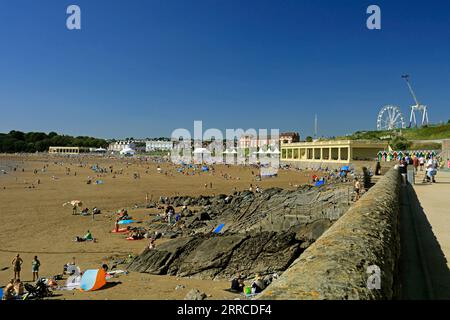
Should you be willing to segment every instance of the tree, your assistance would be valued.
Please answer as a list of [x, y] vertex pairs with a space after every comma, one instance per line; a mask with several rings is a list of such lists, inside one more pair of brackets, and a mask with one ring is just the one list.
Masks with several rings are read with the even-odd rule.
[[392, 139], [391, 139], [390, 143], [391, 147], [395, 150], [408, 150], [412, 143], [405, 138], [401, 136], [397, 136]]
[[310, 136], [307, 136], [306, 138], [306, 142], [312, 142], [313, 140], [314, 139]]

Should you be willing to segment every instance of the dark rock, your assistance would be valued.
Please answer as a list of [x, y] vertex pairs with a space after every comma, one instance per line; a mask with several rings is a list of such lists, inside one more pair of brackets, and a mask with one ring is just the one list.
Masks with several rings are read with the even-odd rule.
[[195, 215], [194, 220], [195, 221], [204, 221], [211, 220], [211, 218], [209, 214], [207, 212], [203, 211]]
[[133, 271], [146, 272], [154, 274], [166, 274], [180, 276], [191, 276], [205, 279], [228, 278], [237, 273], [253, 274], [257, 273], [266, 274], [284, 271], [294, 259], [298, 257], [301, 251], [300, 242], [296, 240], [294, 232], [284, 233], [264, 232], [253, 235], [237, 234], [211, 235], [196, 235], [192, 237], [177, 239], [159, 246], [155, 249], [145, 251], [129, 265], [128, 269]]

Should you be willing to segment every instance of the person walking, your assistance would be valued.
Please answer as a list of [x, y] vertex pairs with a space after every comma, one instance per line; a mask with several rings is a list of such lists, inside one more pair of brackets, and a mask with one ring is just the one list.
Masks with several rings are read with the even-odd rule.
[[13, 259], [12, 264], [14, 267], [14, 280], [19, 279], [20, 279], [21, 265], [23, 264], [23, 260], [21, 258], [19, 254], [17, 254], [17, 256]]
[[34, 258], [32, 262], [32, 266], [33, 282], [39, 279], [39, 269], [41, 264], [37, 256], [34, 256]]
[[416, 155], [413, 159], [413, 165], [416, 173], [418, 172], [419, 162], [418, 156], [417, 158]]
[[423, 171], [425, 162], [425, 159], [423, 155], [422, 154], [419, 158], [419, 161], [420, 171]]
[[359, 200], [360, 196], [361, 189], [361, 185], [359, 179], [357, 178], [355, 178], [354, 183], [355, 198], [354, 200], [355, 202]]
[[402, 185], [405, 186], [407, 185], [407, 164], [404, 158], [403, 157], [400, 161], [399, 167], [399, 171], [402, 177]]

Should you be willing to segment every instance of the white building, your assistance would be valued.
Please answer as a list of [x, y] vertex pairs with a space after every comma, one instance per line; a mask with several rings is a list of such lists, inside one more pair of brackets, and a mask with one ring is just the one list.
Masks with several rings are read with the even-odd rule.
[[152, 140], [151, 140], [147, 141], [146, 142], [146, 152], [148, 152], [158, 150], [162, 150], [169, 151], [173, 149], [173, 145], [174, 145], [173, 141]]
[[135, 143], [132, 141], [118, 141], [116, 142], [110, 143], [108, 147], [108, 151], [116, 152], [120, 152], [125, 149], [135, 149]]

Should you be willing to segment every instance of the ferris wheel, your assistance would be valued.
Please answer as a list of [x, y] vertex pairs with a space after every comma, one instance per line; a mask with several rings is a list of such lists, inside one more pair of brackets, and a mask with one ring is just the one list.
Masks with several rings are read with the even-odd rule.
[[399, 107], [392, 105], [385, 105], [380, 111], [377, 118], [377, 130], [391, 130], [399, 128], [405, 128], [405, 124], [404, 119]]

